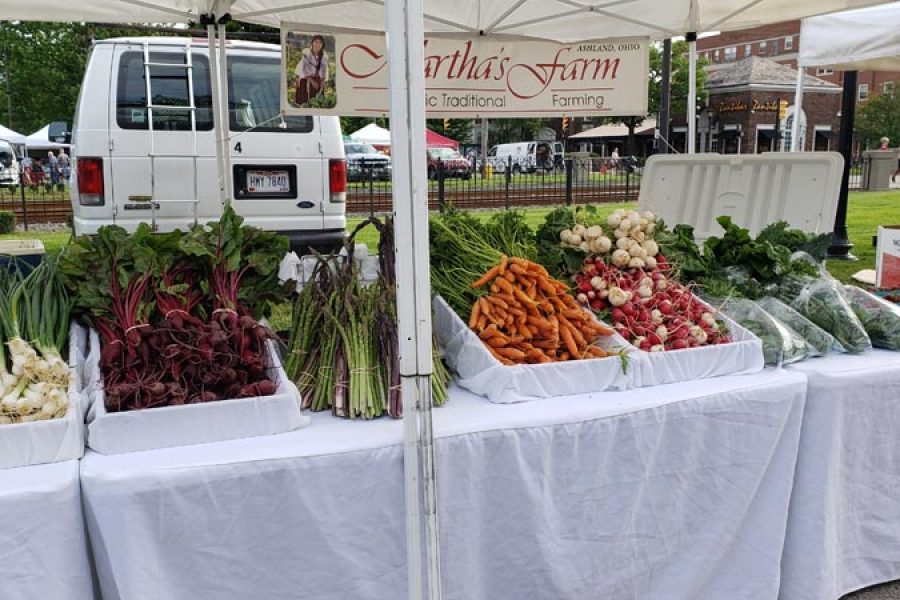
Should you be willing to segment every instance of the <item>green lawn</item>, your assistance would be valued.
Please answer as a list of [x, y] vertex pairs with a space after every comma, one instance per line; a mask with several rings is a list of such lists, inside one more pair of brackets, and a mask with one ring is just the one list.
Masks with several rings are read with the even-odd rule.
[[[837, 278], [847, 281], [852, 274], [861, 269], [874, 267], [875, 255], [871, 240], [879, 224], [900, 224], [900, 190], [887, 192], [856, 192], [851, 194], [848, 212], [849, 236], [854, 245], [852, 253], [860, 259], [852, 262], [844, 261], [829, 261], [828, 268]], [[0, 236], [0, 240], [9, 239], [38, 239], [42, 240], [48, 253], [55, 253], [62, 249], [68, 241], [70, 233], [40, 233], [21, 232]], [[537, 227], [542, 221], [544, 217], [553, 207], [523, 209], [531, 227]], [[358, 240], [368, 245], [372, 251], [376, 248], [378, 236], [371, 226], [360, 233]], [[601, 205], [601, 214], [607, 214], [618, 208], [632, 209], [635, 203]], [[363, 220], [361, 217], [350, 217], [347, 224], [350, 230]], [[488, 219], [493, 211], [475, 211], [479, 218]]]

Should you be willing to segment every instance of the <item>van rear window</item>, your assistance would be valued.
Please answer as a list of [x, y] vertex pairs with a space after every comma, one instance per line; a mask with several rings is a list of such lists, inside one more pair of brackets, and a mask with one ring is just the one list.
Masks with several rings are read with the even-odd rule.
[[[124, 129], [148, 129], [146, 89], [143, 52], [127, 52], [122, 54], [119, 64], [117, 90], [116, 119], [118, 126]], [[188, 69], [181, 67], [150, 66], [152, 105], [157, 106], [189, 107]], [[212, 98], [210, 88], [209, 67], [207, 59], [196, 54], [192, 57], [193, 67], [192, 81], [196, 108], [196, 129], [201, 130], [212, 130]], [[191, 111], [177, 108], [153, 108], [153, 129], [163, 131], [191, 131]], [[152, 52], [149, 61], [156, 63], [184, 64], [184, 52]]]
[[229, 82], [230, 128], [236, 132], [251, 129], [255, 131], [305, 133], [312, 131], [313, 119], [309, 116], [280, 117], [281, 69], [280, 60], [262, 57], [240, 56], [228, 56]]

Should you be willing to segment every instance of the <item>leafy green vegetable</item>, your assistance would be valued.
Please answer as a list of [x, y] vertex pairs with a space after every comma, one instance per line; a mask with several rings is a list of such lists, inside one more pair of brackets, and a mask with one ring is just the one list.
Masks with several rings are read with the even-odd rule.
[[829, 280], [814, 280], [804, 287], [791, 303], [792, 307], [814, 323], [834, 336], [849, 353], [861, 353], [873, 346], [864, 327], [848, 303], [841, 291], [839, 281]]
[[844, 286], [844, 292], [852, 309], [859, 319], [869, 336], [874, 346], [892, 350], [900, 350], [900, 307], [855, 286]]
[[535, 234], [537, 249], [537, 261], [546, 267], [553, 276], [564, 279], [580, 270], [583, 262], [583, 255], [569, 248], [563, 248], [560, 244], [560, 239], [559, 235], [562, 230], [571, 229], [576, 223], [576, 211], [571, 207], [559, 207], [547, 214], [544, 221], [537, 229]]
[[783, 302], [774, 297], [768, 296], [757, 301], [761, 308], [802, 336], [809, 346], [811, 351], [815, 351], [818, 355], [825, 355], [833, 351], [844, 351], [843, 347], [835, 339], [832, 335]]

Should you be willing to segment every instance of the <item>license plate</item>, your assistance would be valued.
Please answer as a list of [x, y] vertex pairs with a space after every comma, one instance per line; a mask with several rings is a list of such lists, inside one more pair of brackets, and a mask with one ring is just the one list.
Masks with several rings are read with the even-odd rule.
[[288, 172], [284, 170], [247, 170], [247, 189], [248, 193], [287, 193], [291, 192]]

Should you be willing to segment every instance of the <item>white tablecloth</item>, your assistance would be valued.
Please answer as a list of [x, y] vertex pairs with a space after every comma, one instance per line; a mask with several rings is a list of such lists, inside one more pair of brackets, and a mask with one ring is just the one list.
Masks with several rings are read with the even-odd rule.
[[877, 583], [900, 579], [900, 352], [874, 351], [861, 356], [841, 355], [807, 361], [790, 367], [809, 376], [809, 384], [794, 491], [791, 506], [783, 569], [782, 600], [835, 600], [848, 592]]
[[94, 596], [92, 577], [89, 565], [80, 493], [78, 460], [66, 462], [0, 470], [0, 600], [91, 600]]
[[[456, 388], [448, 405], [435, 411], [444, 598], [463, 600], [602, 598], [773, 599], [777, 596], [784, 534], [806, 388], [806, 378], [796, 373], [770, 371], [763, 374], [511, 405], [494, 405]], [[114, 456], [88, 453], [81, 463], [85, 508], [105, 600], [246, 600], [250, 599], [391, 600], [406, 596], [405, 525], [400, 421], [348, 422], [320, 414], [307, 430], [274, 436]]]

